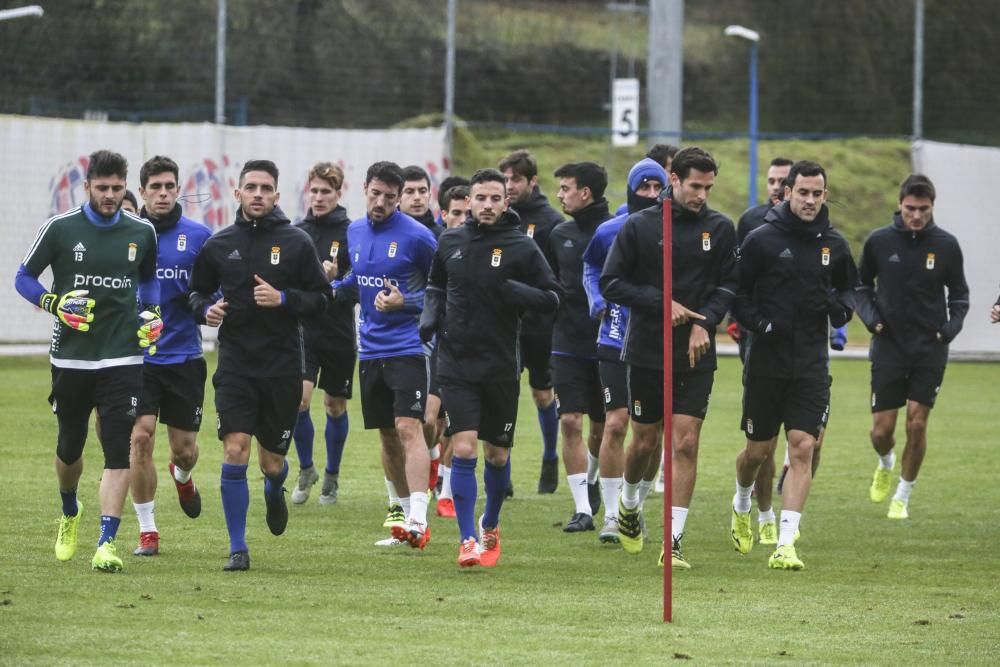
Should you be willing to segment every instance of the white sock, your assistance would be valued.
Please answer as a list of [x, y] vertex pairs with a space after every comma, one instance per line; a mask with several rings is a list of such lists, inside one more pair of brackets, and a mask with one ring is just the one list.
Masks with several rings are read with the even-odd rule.
[[776, 519], [773, 507], [766, 510], [758, 510], [758, 523], [763, 524], [767, 522], [772, 522]]
[[450, 478], [451, 468], [442, 464], [438, 470], [442, 480], [442, 484], [441, 493], [438, 499], [451, 499], [453, 498]]
[[404, 516], [409, 517], [411, 508], [411, 497], [400, 498], [399, 502], [402, 507]]
[[639, 483], [630, 483], [626, 480], [623, 480], [623, 484], [621, 492], [621, 504], [627, 509], [634, 509], [638, 507], [640, 503]]
[[786, 446], [783, 465], [786, 467], [790, 467], [790, 446], [786, 441]]
[[433, 461], [439, 460], [441, 456], [441, 451], [440, 444], [436, 444], [434, 447], [429, 450], [430, 460]]
[[751, 507], [751, 495], [754, 487], [752, 483], [749, 487], [742, 487], [737, 479], [736, 486], [736, 492], [733, 501], [733, 507], [737, 513], [746, 513], [750, 511]]
[[425, 492], [415, 492], [410, 494], [409, 503], [410, 507], [409, 509], [408, 518], [421, 524], [426, 526], [427, 522], [428, 494]]
[[915, 481], [905, 481], [901, 476], [896, 491], [893, 497], [893, 500], [897, 500], [907, 504], [914, 485], [915, 485]]
[[893, 469], [895, 461], [895, 455], [894, 450], [890, 450], [889, 454], [883, 455], [878, 455], [880, 460], [880, 464], [883, 469], [889, 470]]
[[146, 503], [134, 503], [134, 506], [139, 524], [140, 532], [157, 532], [154, 515], [154, 507], [155, 501], [150, 501]]
[[400, 499], [397, 493], [395, 488], [394, 483], [387, 478], [385, 478], [385, 485], [388, 497], [389, 505], [393, 505], [400, 504]]
[[588, 484], [593, 484], [597, 482], [600, 474], [598, 457], [596, 457], [588, 451], [588, 461], [587, 480]]
[[192, 471], [190, 470], [185, 470], [175, 464], [173, 470], [173, 474], [174, 478], [178, 483], [183, 484], [187, 483], [191, 477]]
[[618, 506], [618, 500], [621, 493], [624, 478], [620, 477], [609, 478], [601, 477], [600, 482], [603, 499], [605, 517], [613, 516], [617, 516]]
[[639, 506], [643, 507], [645, 501], [651, 492], [655, 482], [655, 480], [646, 480], [644, 479], [639, 482], [639, 493], [640, 499]]
[[587, 473], [579, 473], [566, 476], [572, 494], [575, 506], [575, 512], [591, 515], [587, 483]]
[[779, 532], [778, 547], [794, 543], [795, 534], [798, 529], [801, 518], [801, 513], [788, 510], [782, 510], [779, 528]]
[[671, 531], [673, 540], [678, 540], [683, 536], [685, 524], [689, 509], [684, 507], [672, 506], [671, 521]]

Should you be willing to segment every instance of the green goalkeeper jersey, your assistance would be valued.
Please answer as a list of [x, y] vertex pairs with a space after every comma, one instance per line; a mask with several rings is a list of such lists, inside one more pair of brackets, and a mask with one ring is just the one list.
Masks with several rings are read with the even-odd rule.
[[93, 310], [94, 319], [88, 332], [80, 332], [65, 326], [56, 317], [53, 326], [50, 348], [51, 365], [62, 368], [95, 369], [143, 363], [143, 356], [136, 333], [138, 325], [137, 292], [140, 282], [155, 278], [157, 250], [155, 229], [152, 224], [123, 210], [114, 224], [99, 226], [90, 221], [81, 207], [52, 218], [42, 226], [22, 263], [31, 274], [37, 275], [50, 266], [54, 279], [49, 291], [61, 295], [73, 290], [87, 290], [95, 303]]

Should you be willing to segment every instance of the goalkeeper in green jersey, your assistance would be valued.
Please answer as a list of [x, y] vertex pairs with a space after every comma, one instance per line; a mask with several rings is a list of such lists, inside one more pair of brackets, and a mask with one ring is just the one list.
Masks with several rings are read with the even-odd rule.
[[[143, 350], [154, 346], [163, 328], [158, 306], [159, 290], [155, 274], [157, 250], [155, 229], [151, 223], [120, 209], [126, 192], [127, 162], [122, 155], [101, 149], [90, 155], [84, 187], [89, 199], [81, 206], [49, 219], [40, 229], [18, 271], [14, 287], [26, 299], [54, 316], [50, 350], [52, 388], [49, 400], [59, 423], [55, 464], [62, 504], [62, 517], [55, 547], [56, 559], [67, 561], [75, 555], [82, 505], [77, 499], [77, 488], [83, 465], [82, 453], [88, 432], [90, 413], [96, 409], [100, 419], [99, 433], [105, 461], [100, 484], [100, 536], [92, 564], [96, 570], [117, 571], [123, 567], [114, 542], [129, 486], [130, 435], [134, 424], [141, 386]], [[37, 280], [45, 268], [51, 268], [53, 279], [48, 289]]]

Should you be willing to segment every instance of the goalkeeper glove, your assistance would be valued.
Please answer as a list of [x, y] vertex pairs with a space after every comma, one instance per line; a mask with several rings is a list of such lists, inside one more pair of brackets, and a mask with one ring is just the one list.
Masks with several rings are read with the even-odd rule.
[[40, 307], [55, 316], [65, 325], [77, 331], [85, 332], [89, 330], [90, 324], [94, 319], [92, 312], [96, 302], [88, 296], [89, 292], [85, 290], [73, 290], [61, 296], [54, 293], [44, 293], [39, 301]]
[[156, 344], [162, 333], [163, 323], [159, 306], [152, 306], [142, 312], [138, 315], [143, 322], [137, 332], [140, 348], [147, 348], [150, 356], [155, 355], [156, 351]]

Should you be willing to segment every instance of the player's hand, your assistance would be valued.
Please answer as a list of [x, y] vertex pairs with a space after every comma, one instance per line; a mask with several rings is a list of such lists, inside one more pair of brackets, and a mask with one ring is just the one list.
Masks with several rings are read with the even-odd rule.
[[268, 283], [262, 279], [259, 275], [255, 274], [254, 278], [257, 284], [254, 288], [254, 298], [255, 302], [258, 306], [270, 308], [280, 306], [282, 302], [282, 297], [280, 291], [276, 289]]
[[688, 353], [689, 365], [693, 369], [697, 361], [709, 351], [711, 347], [711, 343], [706, 329], [700, 326], [692, 326], [689, 338]]
[[40, 307], [54, 315], [65, 325], [75, 330], [82, 332], [88, 331], [94, 319], [93, 311], [95, 304], [95, 300], [88, 297], [89, 290], [73, 290], [61, 296], [53, 293], [44, 293], [39, 302]]
[[1000, 322], [1000, 304], [993, 306], [991, 310], [991, 323], [996, 323]]
[[328, 281], [331, 281], [338, 277], [339, 269], [338, 264], [334, 261], [328, 260], [324, 260], [322, 263], [327, 276]]
[[228, 303], [221, 297], [216, 303], [210, 306], [205, 313], [205, 320], [207, 325], [213, 327], [219, 327], [227, 313]]
[[375, 306], [378, 311], [383, 312], [390, 312], [404, 308], [404, 300], [403, 295], [396, 284], [386, 281], [387, 287], [379, 292], [376, 296], [375, 301]]
[[159, 305], [150, 307], [152, 308], [142, 311], [139, 315], [142, 322], [137, 332], [140, 348], [147, 348], [150, 356], [155, 355], [156, 351], [156, 343], [162, 335], [163, 323]]
[[686, 324], [692, 319], [705, 320], [704, 316], [687, 308], [681, 304], [675, 301], [672, 301], [672, 326], [675, 327]]

